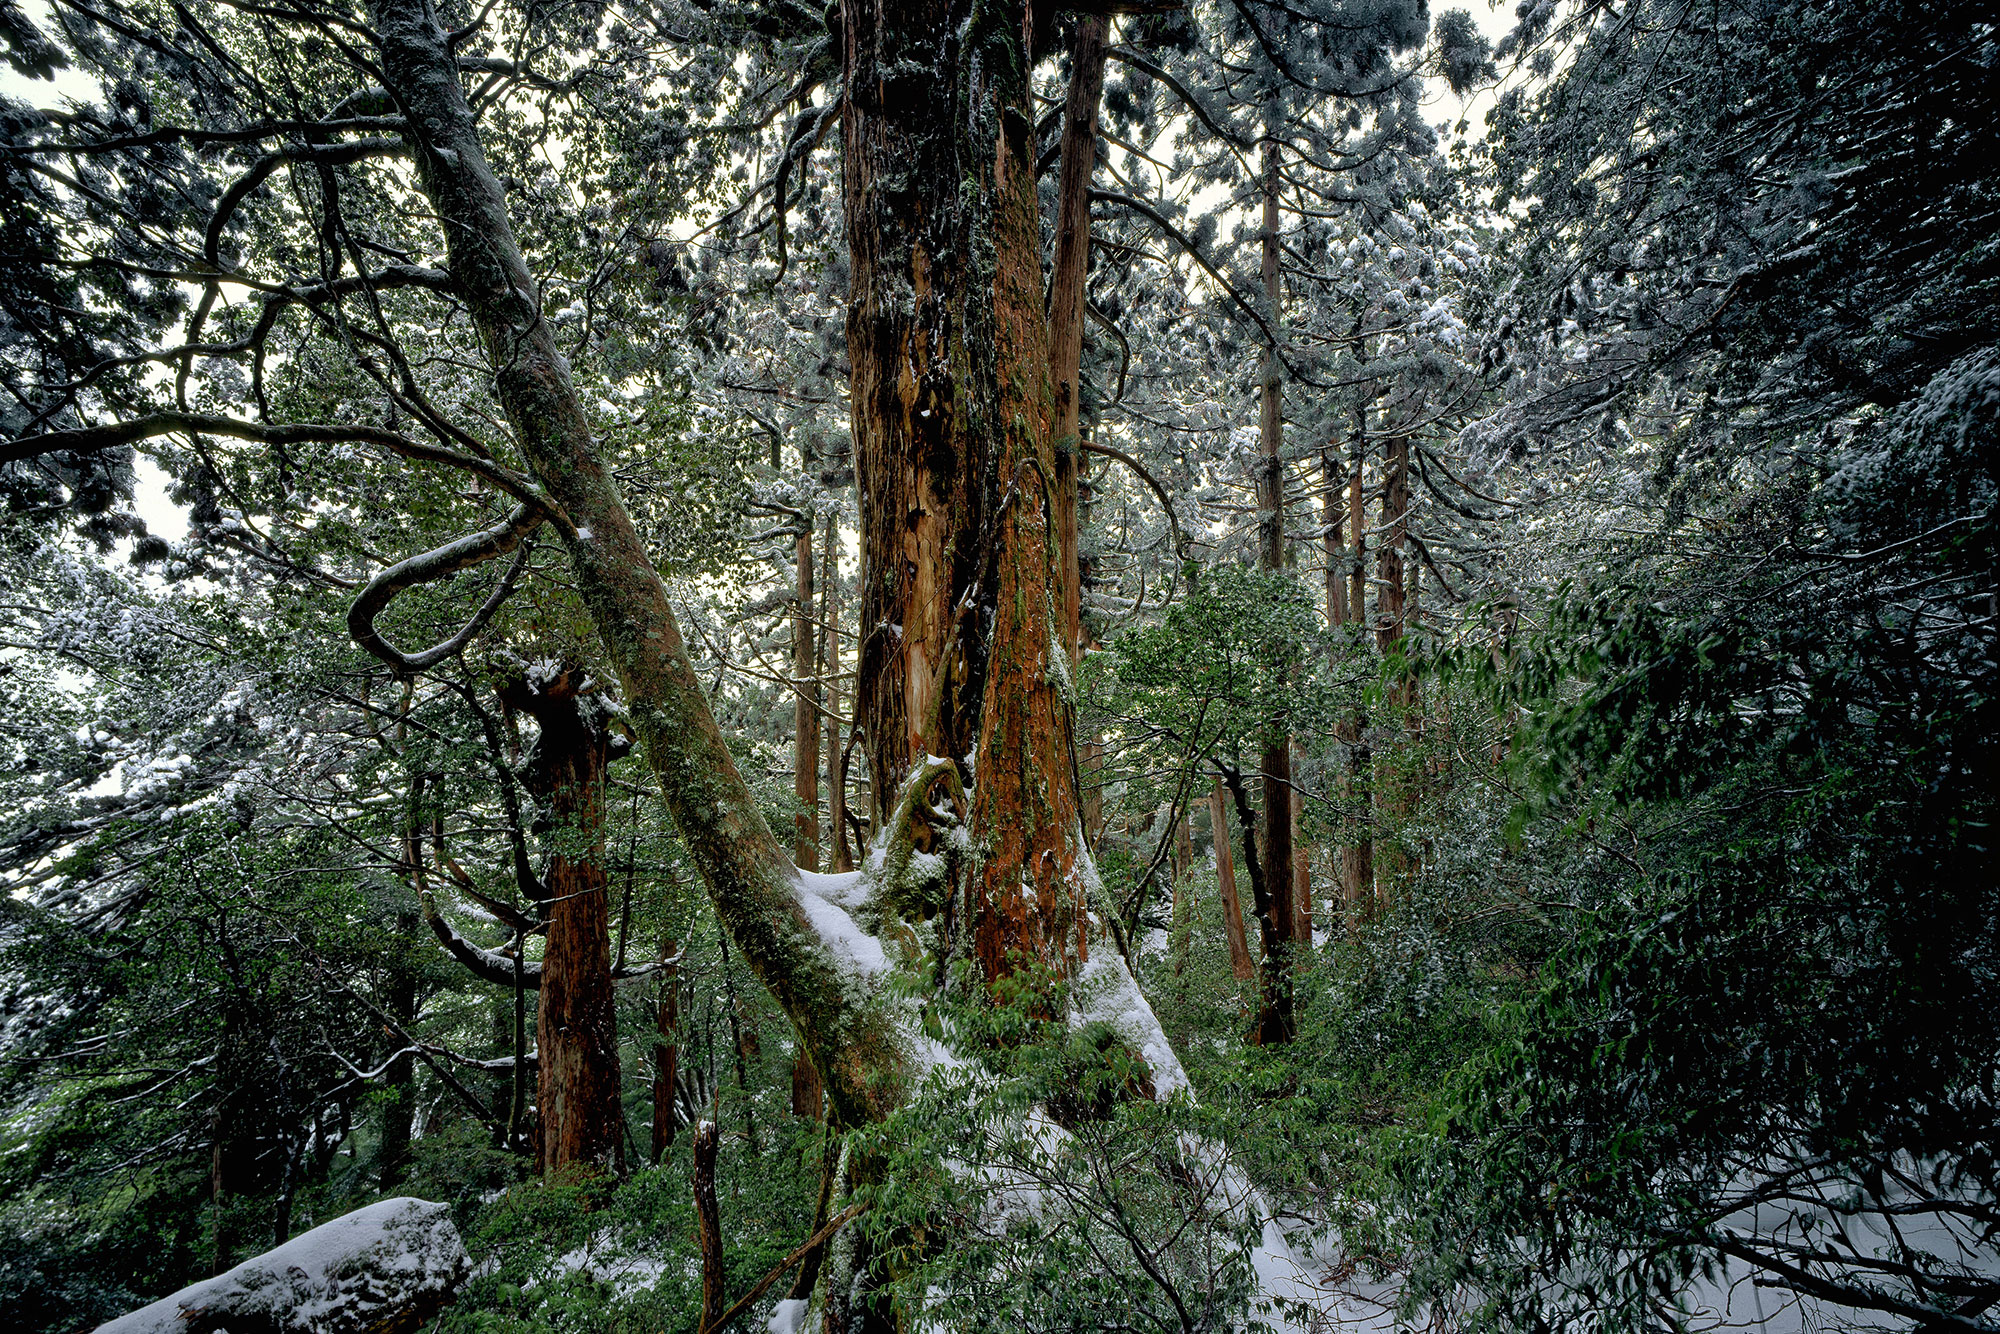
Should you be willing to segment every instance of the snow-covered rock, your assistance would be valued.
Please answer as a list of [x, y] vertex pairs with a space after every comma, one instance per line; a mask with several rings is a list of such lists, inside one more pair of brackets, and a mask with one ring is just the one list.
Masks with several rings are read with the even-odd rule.
[[395, 1334], [416, 1328], [447, 1302], [470, 1270], [469, 1258], [446, 1205], [406, 1197], [384, 1200], [317, 1227], [212, 1279], [198, 1283], [100, 1326], [95, 1334], [317, 1334]]

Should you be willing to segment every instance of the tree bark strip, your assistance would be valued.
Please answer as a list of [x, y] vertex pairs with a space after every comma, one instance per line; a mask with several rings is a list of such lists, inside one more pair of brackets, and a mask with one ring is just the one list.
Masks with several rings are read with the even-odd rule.
[[1222, 780], [1218, 777], [1214, 781], [1211, 797], [1211, 821], [1218, 876], [1218, 884], [1233, 975], [1239, 981], [1249, 981], [1257, 976], [1256, 964], [1248, 947], [1235, 873], [1230, 820]]
[[[1275, 339], [1281, 316], [1283, 298], [1280, 265], [1279, 152], [1276, 140], [1276, 113], [1268, 117], [1262, 176], [1263, 199], [1260, 274], [1272, 333], [1263, 358], [1260, 399], [1260, 469], [1259, 474], [1260, 564], [1269, 571], [1282, 570], [1285, 562], [1283, 442], [1281, 367]], [[1276, 956], [1265, 967], [1282, 966], [1296, 939], [1295, 867], [1290, 742], [1281, 736], [1263, 747], [1259, 776], [1263, 818], [1262, 869], [1276, 936], [1266, 944]], [[1272, 1035], [1289, 1034], [1289, 1023], [1272, 1027]]]
[[[818, 771], [821, 727], [819, 674], [819, 656], [815, 631], [816, 603], [814, 557], [815, 526], [809, 514], [801, 517], [795, 543], [795, 602], [792, 636], [794, 684], [794, 744], [795, 796], [800, 808], [795, 814], [794, 862], [803, 870], [819, 870]], [[809, 460], [801, 458], [802, 472]]]
[[656, 1040], [653, 1047], [651, 1161], [656, 1165], [662, 1161], [674, 1142], [678, 1125], [676, 1109], [679, 1046], [678, 1037], [679, 997], [676, 955], [676, 943], [670, 937], [663, 942], [662, 955], [663, 965], [659, 979], [655, 1015]]
[[1056, 467], [1055, 516], [1060, 542], [1058, 567], [1062, 582], [1062, 615], [1073, 663], [1081, 661], [1083, 646], [1079, 552], [1079, 483], [1084, 469], [1081, 448], [1081, 359], [1086, 320], [1090, 188], [1096, 161], [1097, 122], [1105, 68], [1108, 21], [1103, 15], [1085, 14], [1077, 19], [1063, 126], [1049, 320], [1054, 403], [1053, 437]]

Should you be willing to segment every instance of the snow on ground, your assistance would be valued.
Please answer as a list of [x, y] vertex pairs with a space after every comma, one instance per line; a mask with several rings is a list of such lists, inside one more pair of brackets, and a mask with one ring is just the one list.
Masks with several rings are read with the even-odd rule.
[[95, 1334], [186, 1334], [193, 1330], [259, 1329], [276, 1334], [351, 1334], [386, 1326], [400, 1313], [425, 1314], [443, 1305], [467, 1276], [470, 1262], [447, 1205], [405, 1197], [380, 1201], [311, 1230], [212, 1279], [198, 1283], [100, 1326]]

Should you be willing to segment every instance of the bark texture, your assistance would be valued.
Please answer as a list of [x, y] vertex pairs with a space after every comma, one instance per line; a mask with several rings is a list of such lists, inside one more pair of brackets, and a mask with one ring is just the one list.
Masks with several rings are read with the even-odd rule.
[[1239, 981], [1249, 981], [1257, 976], [1256, 965], [1248, 946], [1236, 879], [1228, 805], [1221, 779], [1216, 777], [1211, 795], [1211, 817], [1218, 876], [1218, 884], [1233, 975]]
[[[1260, 514], [1260, 563], [1266, 570], [1281, 570], [1285, 562], [1283, 435], [1281, 366], [1275, 339], [1282, 308], [1280, 257], [1280, 157], [1275, 139], [1267, 138], [1264, 148], [1262, 182], [1263, 204], [1260, 273], [1271, 332], [1263, 363], [1260, 399], [1258, 499]], [[1295, 945], [1298, 913], [1294, 890], [1295, 864], [1291, 750], [1289, 739], [1278, 736], [1262, 749], [1259, 780], [1263, 817], [1262, 871], [1272, 932], [1267, 935], [1265, 971], [1285, 965]], [[1285, 1040], [1291, 1031], [1289, 999], [1280, 1003], [1283, 1016], [1259, 1025], [1267, 1040]]]
[[525, 678], [509, 685], [509, 704], [534, 718], [540, 730], [522, 766], [523, 780], [537, 807], [536, 829], [549, 853], [545, 876], [547, 929], [537, 1011], [539, 1155], [548, 1174], [583, 1165], [622, 1175], [624, 1168], [624, 1136], [605, 859], [606, 788], [611, 749], [607, 710], [597, 696], [581, 692], [582, 669], [569, 669], [548, 680]]
[[1079, 551], [1079, 485], [1083, 470], [1081, 439], [1081, 363], [1087, 308], [1090, 188], [1095, 166], [1098, 113], [1104, 77], [1108, 19], [1092, 13], [1078, 18], [1062, 132], [1054, 263], [1050, 286], [1049, 321], [1054, 401], [1053, 439], [1056, 465], [1055, 514], [1059, 538], [1058, 568], [1063, 588], [1062, 617], [1073, 662], [1080, 662], [1083, 648]]
[[[1342, 849], [1342, 892], [1350, 921], [1358, 922], [1372, 916], [1375, 910], [1371, 798], [1370, 793], [1371, 762], [1365, 713], [1360, 705], [1339, 724], [1339, 736], [1347, 751], [1342, 793], [1355, 828], [1351, 839]], [[1347, 617], [1365, 635], [1368, 613], [1366, 598], [1366, 523], [1364, 475], [1368, 444], [1366, 408], [1359, 410], [1348, 477], [1348, 516], [1352, 542], [1348, 564]]]
[[814, 527], [809, 514], [801, 514], [795, 544], [795, 603], [792, 634], [794, 698], [795, 797], [800, 807], [795, 814], [794, 860], [800, 868], [811, 871], [819, 870], [818, 768], [821, 730], [818, 641], [814, 630], [818, 611], [815, 586]]
[[973, 259], [992, 142], [965, 123], [984, 117], [960, 79], [961, 43], [979, 34], [961, 28], [962, 6], [947, 0], [866, 0], [841, 6], [848, 100], [843, 117], [843, 188], [852, 277], [847, 337], [851, 371], [851, 420], [861, 494], [863, 571], [857, 721], [865, 730], [875, 820], [879, 826], [913, 762], [930, 753], [956, 759], [970, 754], [977, 739], [984, 659], [982, 627], [973, 612], [985, 561], [980, 545], [991, 486], [990, 422], [973, 384], [979, 277]]
[[662, 954], [663, 962], [655, 1011], [656, 1039], [653, 1048], [651, 1159], [654, 1164], [661, 1162], [673, 1144], [678, 1126], [676, 1111], [679, 1045], [678, 1041], [679, 995], [675, 943], [670, 939], [665, 942]]

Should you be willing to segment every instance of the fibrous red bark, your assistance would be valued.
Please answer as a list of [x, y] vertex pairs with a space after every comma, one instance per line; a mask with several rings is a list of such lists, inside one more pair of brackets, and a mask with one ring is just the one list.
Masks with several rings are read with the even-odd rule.
[[528, 676], [509, 683], [508, 703], [535, 719], [540, 731], [522, 766], [522, 779], [539, 807], [536, 827], [549, 854], [545, 883], [547, 928], [537, 1010], [539, 1156], [549, 1174], [580, 1164], [616, 1173], [624, 1172], [624, 1139], [605, 862], [606, 785], [611, 752], [607, 710], [599, 698], [582, 690], [583, 671], [569, 668], [548, 678]]

